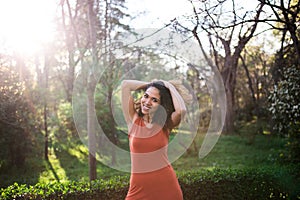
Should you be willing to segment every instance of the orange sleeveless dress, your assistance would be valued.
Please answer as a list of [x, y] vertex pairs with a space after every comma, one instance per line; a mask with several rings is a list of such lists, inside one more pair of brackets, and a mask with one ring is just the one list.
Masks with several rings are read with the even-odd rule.
[[129, 143], [131, 154], [131, 173], [129, 190], [126, 197], [126, 200], [183, 200], [182, 192], [175, 173], [171, 165], [168, 160], [167, 153], [169, 134], [164, 131], [158, 124], [153, 124], [152, 127], [148, 127], [144, 124], [143, 119], [139, 117], [132, 126], [129, 132]]

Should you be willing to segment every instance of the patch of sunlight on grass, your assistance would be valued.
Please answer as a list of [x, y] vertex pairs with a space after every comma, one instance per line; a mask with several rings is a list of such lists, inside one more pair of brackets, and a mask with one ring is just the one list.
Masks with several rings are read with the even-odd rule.
[[39, 177], [39, 182], [42, 183], [47, 183], [55, 181], [61, 182], [65, 182], [69, 181], [65, 171], [61, 166], [59, 159], [58, 159], [53, 151], [51, 151], [51, 153], [49, 155], [49, 161], [43, 161], [45, 162], [46, 170], [41, 173]]
[[263, 133], [265, 135], [270, 135], [272, 133], [270, 131], [264, 130]]
[[216, 169], [216, 167], [214, 166], [210, 166], [212, 167], [203, 167], [203, 169], [210, 171], [212, 171]]

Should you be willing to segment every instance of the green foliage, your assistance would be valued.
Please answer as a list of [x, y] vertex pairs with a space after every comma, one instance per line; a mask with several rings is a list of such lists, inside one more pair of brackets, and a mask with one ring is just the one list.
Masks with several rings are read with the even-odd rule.
[[[178, 175], [180, 184], [183, 191], [184, 197], [187, 200], [214, 199], [284, 199], [295, 198], [300, 195], [299, 191], [294, 191], [290, 192], [288, 188], [285, 187], [281, 181], [282, 177], [280, 176], [275, 176], [280, 172], [269, 169], [255, 169], [250, 169], [239, 170], [227, 169], [197, 170], [180, 173]], [[129, 176], [117, 176], [107, 180], [98, 180], [91, 182], [76, 182], [41, 184], [39, 183], [33, 186], [21, 185], [16, 183], [6, 188], [0, 190], [1, 196], [0, 196], [2, 200], [11, 199], [75, 199], [79, 200], [82, 199], [86, 200], [93, 199], [120, 200], [125, 198], [129, 184]]]
[[300, 71], [296, 66], [288, 68], [284, 71], [283, 76], [283, 80], [274, 86], [274, 90], [270, 94], [269, 98], [270, 104], [269, 108], [274, 123], [273, 130], [274, 132], [288, 137], [290, 140], [287, 146], [290, 152], [288, 156], [289, 159], [299, 162], [300, 144], [300, 89], [299, 85], [300, 81]]
[[[58, 130], [59, 134], [60, 132], [60, 135], [56, 135], [56, 137], [67, 136], [73, 136], [77, 134], [73, 120], [73, 116], [72, 107], [71, 103], [66, 101], [61, 101], [58, 106], [57, 115], [57, 119], [52, 119], [53, 127], [55, 127], [55, 125], [59, 125]], [[54, 129], [53, 131], [58, 131], [56, 130]]]
[[0, 169], [8, 167], [16, 166], [20, 168], [24, 165], [26, 157], [26, 153], [28, 152], [31, 141], [31, 137], [29, 132], [30, 126], [30, 119], [31, 114], [28, 102], [24, 93], [25, 91], [25, 87], [24, 83], [20, 81], [20, 78], [17, 73], [16, 73], [7, 67], [1, 65], [0, 72], [0, 139], [0, 144], [1, 148], [0, 157]]
[[11, 199], [71, 199], [86, 199], [84, 200], [93, 199], [118, 199], [120, 195], [125, 196], [128, 186], [128, 176], [117, 176], [119, 177], [114, 177], [108, 180], [97, 180], [90, 182], [74, 182], [60, 183], [58, 182], [46, 184], [39, 183], [33, 186], [28, 186], [24, 184], [20, 185], [16, 183], [4, 189], [0, 189], [1, 196], [0, 196], [2, 200]]
[[299, 97], [300, 93], [300, 89], [299, 85], [300, 81], [300, 70], [295, 67], [291, 67], [293, 68], [288, 68], [284, 74], [284, 80], [280, 81], [278, 84], [274, 86], [274, 90], [270, 93], [269, 99], [271, 104], [269, 109], [272, 115], [272, 117], [275, 122], [274, 130], [279, 133], [284, 135], [289, 133], [289, 129], [295, 126], [299, 125], [300, 119], [300, 101]]
[[289, 189], [284, 187], [280, 180], [280, 177], [276, 177], [277, 171], [273, 169], [253, 168], [247, 169], [220, 169], [208, 170], [185, 172], [179, 175], [179, 180], [181, 184], [185, 199], [191, 199], [195, 200], [206, 199], [244, 199], [289, 199], [290, 196], [295, 197], [298, 191], [293, 191], [289, 194]]
[[[294, 199], [299, 193], [299, 165], [279, 165], [277, 161], [280, 149], [281, 149], [285, 140], [281, 138], [268, 135], [258, 135], [252, 145], [249, 145], [246, 138], [237, 136], [221, 136], [213, 151], [208, 156], [201, 160], [194, 154], [186, 154], [172, 164], [177, 173], [186, 200], [203, 199], [276, 199], [287, 197], [284, 199]], [[128, 189], [129, 179], [129, 175], [124, 176], [124, 172], [118, 172], [103, 165], [98, 163], [97, 175], [103, 179], [88, 183], [88, 153], [86, 148], [80, 142], [59, 140], [59, 142], [55, 142], [54, 149], [50, 154], [47, 172], [36, 168], [32, 169], [33, 165], [29, 166], [27, 170], [30, 174], [27, 175], [25, 171], [19, 174], [20, 178], [29, 177], [23, 181], [12, 178], [12, 176], [0, 177], [1, 180], [8, 179], [18, 181], [18, 184], [10, 182], [11, 186], [4, 186], [0, 191], [0, 199], [80, 199], [103, 199], [108, 200], [112, 199], [116, 200], [124, 198]], [[34, 173], [37, 174], [39, 183], [29, 179]], [[12, 175], [18, 173], [13, 170]], [[59, 178], [55, 179], [54, 174]]]

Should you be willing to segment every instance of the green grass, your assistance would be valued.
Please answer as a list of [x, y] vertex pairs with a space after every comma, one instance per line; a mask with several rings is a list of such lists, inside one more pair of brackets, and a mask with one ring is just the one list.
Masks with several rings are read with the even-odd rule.
[[[65, 140], [54, 143], [53, 147], [49, 148], [49, 160], [47, 161], [44, 159], [42, 154], [36, 157], [29, 157], [26, 161], [26, 166], [20, 169], [14, 167], [6, 170], [0, 173], [0, 187], [6, 187], [16, 182], [22, 184], [28, 184], [33, 185], [37, 183], [65, 182], [72, 181], [89, 181], [88, 150], [81, 142], [77, 140], [71, 141]], [[97, 162], [97, 177], [104, 179], [108, 179], [116, 175], [123, 175], [124, 173], [110, 168], [104, 165], [100, 162]]]
[[[176, 170], [190, 170], [200, 168], [210, 168], [214, 167], [221, 168], [241, 168], [263, 166], [271, 166], [279, 163], [277, 162], [280, 156], [280, 153], [285, 143], [284, 139], [280, 138], [273, 137], [265, 135], [257, 135], [254, 142], [250, 145], [247, 138], [240, 136], [236, 135], [234, 136], [221, 136], [216, 144], [210, 153], [205, 157], [201, 159], [198, 156], [198, 152], [193, 151], [193, 152], [189, 154], [187, 153], [179, 159], [172, 164]], [[200, 146], [199, 142], [198, 149]]]

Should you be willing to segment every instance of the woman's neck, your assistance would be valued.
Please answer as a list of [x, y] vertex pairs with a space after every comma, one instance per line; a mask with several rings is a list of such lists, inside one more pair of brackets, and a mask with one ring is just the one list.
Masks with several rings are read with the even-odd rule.
[[152, 117], [149, 113], [148, 115], [144, 115], [143, 118], [143, 120], [147, 123], [152, 123], [153, 117], [153, 115]]

